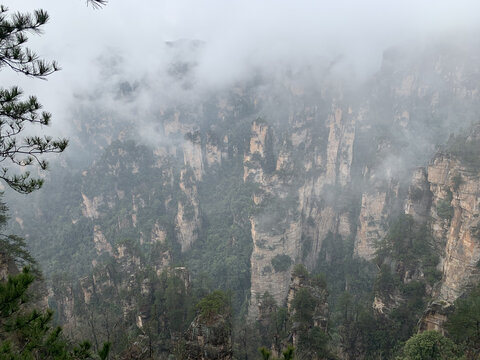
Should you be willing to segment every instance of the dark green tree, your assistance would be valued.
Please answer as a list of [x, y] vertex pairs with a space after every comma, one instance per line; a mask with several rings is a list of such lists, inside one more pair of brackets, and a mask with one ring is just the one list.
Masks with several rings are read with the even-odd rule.
[[[328, 359], [333, 358], [328, 347], [328, 336], [325, 332], [325, 330], [314, 324], [314, 316], [318, 301], [312, 293], [312, 290], [308, 288], [300, 288], [297, 292], [292, 302], [293, 314], [292, 318], [295, 323], [296, 332], [298, 336], [298, 340], [296, 352], [297, 359], [310, 359], [308, 360]], [[326, 286], [325, 280], [319, 276], [310, 281], [316, 284]]]
[[293, 317], [294, 321], [300, 322], [307, 327], [311, 325], [312, 320], [316, 305], [316, 300], [309, 290], [305, 288], [301, 288], [295, 295], [295, 297], [292, 303], [292, 306], [295, 311]]
[[35, 260], [27, 250], [25, 240], [18, 236], [11, 234], [6, 234], [3, 232], [7, 223], [8, 217], [8, 207], [2, 200], [4, 194], [0, 192], [0, 260], [4, 259], [5, 265], [9, 263], [18, 269], [28, 266], [34, 272], [37, 277], [41, 277], [40, 271]]
[[465, 297], [456, 301], [454, 313], [450, 315], [446, 324], [445, 325], [449, 335], [456, 343], [464, 347], [468, 359], [478, 359], [480, 356], [480, 285], [474, 289]]
[[172, 331], [179, 331], [183, 330], [186, 325], [187, 310], [187, 298], [186, 289], [183, 281], [179, 277], [175, 276], [172, 276], [167, 278], [167, 286], [165, 292], [165, 302], [167, 317], [168, 317], [169, 327]]
[[460, 355], [454, 343], [450, 339], [446, 338], [438, 332], [434, 331], [428, 331], [412, 336], [405, 344], [403, 350], [404, 356], [399, 358], [402, 360], [450, 360], [460, 359]]
[[261, 347], [259, 350], [260, 353], [262, 357], [262, 360], [269, 360], [271, 356], [271, 352], [266, 348], [265, 347]]
[[208, 322], [214, 319], [218, 316], [224, 316], [231, 317], [231, 300], [229, 294], [226, 293], [220, 290], [216, 290], [211, 293], [203, 298], [196, 306], [199, 313], [200, 318], [204, 321]]
[[49, 310], [43, 312], [36, 309], [29, 309], [29, 303], [30, 295], [27, 290], [36, 278], [27, 266], [21, 273], [15, 276], [10, 276], [6, 282], [0, 283], [0, 359], [10, 360], [51, 359], [73, 360], [86, 359], [107, 359], [110, 347], [109, 343], [105, 344], [98, 354], [91, 353], [91, 344], [85, 341], [77, 346], [73, 346], [63, 337], [62, 328], [51, 326], [53, 312]]
[[262, 360], [270, 360], [268, 359], [277, 360], [293, 360], [294, 358], [294, 350], [295, 350], [293, 346], [289, 345], [287, 348], [282, 351], [282, 353], [283, 357], [281, 359], [273, 358], [270, 356], [272, 355], [271, 351], [266, 348], [267, 347], [262, 347], [258, 349], [262, 357]]
[[328, 348], [328, 336], [323, 330], [318, 327], [313, 327], [307, 331], [301, 332], [299, 338], [297, 351], [299, 359], [309, 359], [313, 360], [322, 359], [332, 359], [333, 357]]

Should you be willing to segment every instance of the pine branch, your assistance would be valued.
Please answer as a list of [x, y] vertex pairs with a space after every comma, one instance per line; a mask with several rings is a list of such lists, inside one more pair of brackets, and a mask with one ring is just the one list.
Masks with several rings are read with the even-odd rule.
[[87, 5], [91, 5], [92, 7], [96, 9], [100, 8], [104, 6], [108, 3], [108, 0], [87, 0]]

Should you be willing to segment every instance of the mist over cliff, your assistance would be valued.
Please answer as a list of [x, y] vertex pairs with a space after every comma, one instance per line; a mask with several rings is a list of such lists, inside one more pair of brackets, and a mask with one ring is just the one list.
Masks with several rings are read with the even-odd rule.
[[[277, 355], [292, 345], [300, 358], [366, 359], [403, 357], [403, 344], [420, 329], [444, 332], [459, 301], [479, 285], [479, 185], [480, 53], [476, 2], [436, 2], [389, 4], [380, 1], [323, 3], [274, 1], [193, 4], [189, 2], [128, 4], [113, 1], [96, 13], [80, 4], [52, 1], [50, 28], [33, 45], [60, 61], [64, 69], [47, 82], [33, 84], [8, 74], [4, 83], [13, 82], [36, 94], [55, 117], [51, 132], [71, 139], [68, 150], [52, 163], [43, 188], [27, 197], [7, 192], [5, 196], [11, 211], [10, 230], [24, 237], [45, 274], [49, 305], [68, 334], [75, 338], [94, 337], [95, 345], [111, 340], [115, 358], [241, 359], [257, 357], [260, 345]], [[19, 9], [33, 5], [27, 0]]]

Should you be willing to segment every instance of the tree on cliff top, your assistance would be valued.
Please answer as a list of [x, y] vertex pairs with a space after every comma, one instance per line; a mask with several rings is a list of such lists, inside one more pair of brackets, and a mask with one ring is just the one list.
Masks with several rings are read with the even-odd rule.
[[[51, 114], [43, 110], [35, 95], [24, 98], [21, 90], [15, 86], [8, 89], [0, 88], [0, 162], [3, 166], [0, 170], [0, 177], [14, 190], [21, 193], [29, 193], [41, 187], [43, 183], [43, 179], [31, 176], [30, 171], [18, 173], [14, 170], [36, 166], [42, 170], [46, 169], [48, 164], [43, 156], [48, 153], [59, 153], [64, 151], [68, 143], [67, 139], [59, 139], [55, 140], [48, 136], [24, 135], [30, 129], [28, 125], [50, 125]], [[0, 5], [0, 69], [6, 68], [33, 78], [45, 79], [49, 75], [59, 70], [57, 62], [47, 62], [26, 46], [28, 33], [40, 34], [42, 26], [46, 24], [49, 18], [47, 12], [40, 10], [35, 10], [32, 14], [18, 12], [11, 14], [5, 6]]]
[[231, 300], [229, 294], [226, 293], [220, 290], [216, 290], [211, 293], [203, 298], [196, 306], [201, 320], [206, 322], [210, 322], [215, 320], [217, 316], [222, 316], [231, 317]]

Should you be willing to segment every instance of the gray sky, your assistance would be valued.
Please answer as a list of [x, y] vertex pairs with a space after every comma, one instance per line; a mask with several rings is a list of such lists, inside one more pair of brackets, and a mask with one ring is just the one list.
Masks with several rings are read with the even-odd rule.
[[2, 85], [20, 84], [27, 93], [37, 94], [46, 108], [54, 113], [54, 123], [61, 124], [58, 119], [65, 118], [74, 92], [88, 91], [99, 79], [98, 57], [116, 50], [126, 58], [123, 71], [134, 79], [150, 74], [155, 74], [165, 61], [163, 42], [181, 38], [205, 40], [206, 46], [201, 55], [198, 71], [199, 81], [206, 86], [219, 86], [243, 78], [253, 68], [270, 68], [275, 64], [292, 63], [302, 65], [343, 55], [345, 64], [360, 75], [374, 72], [380, 64], [382, 51], [389, 46], [417, 41], [427, 41], [432, 37], [455, 31], [468, 32], [480, 24], [480, 1], [444, 0], [415, 1], [373, 0], [362, 1], [250, 0], [172, 0], [168, 1], [152, 0], [133, 1], [111, 0], [105, 8], [96, 11], [86, 6], [84, 0], [3, 0], [11, 10], [26, 11], [40, 7], [50, 12], [51, 20], [42, 36], [32, 36], [29, 44], [45, 58], [58, 60], [63, 70], [44, 81], [26, 79], [5, 69], [1, 71]]

